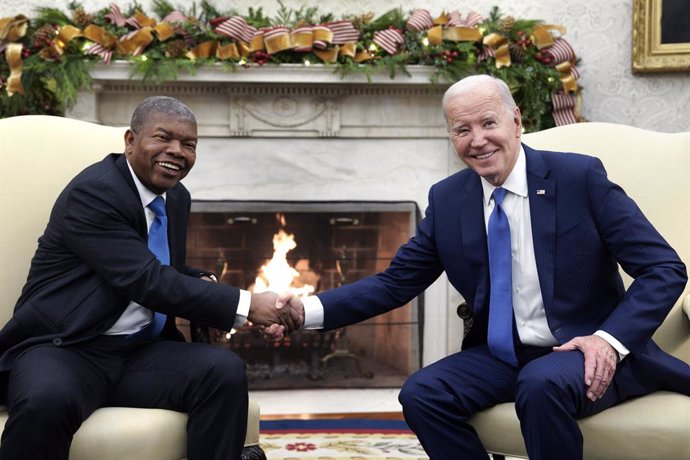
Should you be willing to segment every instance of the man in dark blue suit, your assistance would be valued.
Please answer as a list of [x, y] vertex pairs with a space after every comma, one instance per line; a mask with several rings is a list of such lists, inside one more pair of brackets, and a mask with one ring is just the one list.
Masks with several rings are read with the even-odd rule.
[[274, 293], [253, 295], [237, 288], [210, 282], [212, 275], [186, 266], [186, 233], [191, 195], [180, 182], [196, 163], [197, 129], [195, 116], [184, 104], [170, 97], [151, 97], [138, 104], [124, 138], [125, 154], [112, 154], [78, 174], [58, 197], [33, 259], [29, 275], [10, 321], [0, 331], [0, 387], [6, 386], [9, 415], [0, 446], [0, 459], [67, 459], [73, 435], [89, 415], [102, 405], [169, 409], [188, 413], [188, 459], [237, 460], [240, 456], [246, 433], [248, 397], [244, 363], [231, 351], [200, 343], [185, 343], [175, 327], [175, 316], [227, 330], [249, 319], [259, 325], [277, 321]]
[[[304, 300], [291, 299], [292, 306], [305, 309], [305, 327], [330, 330], [370, 318], [411, 301], [445, 271], [451, 284], [463, 295], [473, 315], [473, 325], [463, 341], [463, 350], [419, 370], [406, 381], [400, 393], [405, 418], [432, 459], [485, 459], [489, 457], [468, 420], [475, 413], [499, 403], [514, 401], [530, 459], [583, 459], [583, 439], [575, 420], [601, 411], [627, 399], [661, 389], [690, 394], [690, 366], [661, 351], [651, 338], [682, 292], [687, 280], [684, 264], [620, 187], [609, 181], [601, 161], [591, 156], [535, 150], [521, 143], [521, 116], [508, 88], [501, 80], [484, 75], [468, 77], [453, 85], [444, 96], [443, 105], [452, 144], [467, 168], [431, 186], [427, 211], [414, 237], [400, 248], [387, 271]], [[618, 264], [635, 280], [626, 291], [618, 270]]]

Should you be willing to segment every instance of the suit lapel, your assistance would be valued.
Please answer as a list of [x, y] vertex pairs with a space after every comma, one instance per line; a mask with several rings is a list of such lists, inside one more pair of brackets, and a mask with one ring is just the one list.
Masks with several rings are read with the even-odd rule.
[[484, 220], [483, 197], [483, 189], [478, 175], [474, 174], [465, 186], [460, 198], [459, 206], [461, 218], [461, 227], [463, 247], [463, 252], [466, 256], [467, 267], [462, 267], [459, 274], [466, 270], [471, 274], [476, 274], [476, 288], [473, 308], [475, 315], [488, 300], [489, 280], [486, 230]]
[[141, 199], [131, 174], [124, 154], [119, 154], [115, 161], [116, 168], [122, 177], [128, 189], [128, 193], [123, 193], [122, 199], [131, 201], [131, 203], [126, 203], [124, 207], [126, 209], [137, 209], [138, 211], [135, 216], [135, 228], [146, 240], [148, 233], [148, 229], [144, 212], [144, 210], [141, 205]]
[[531, 218], [532, 234], [537, 268], [543, 300], [547, 311], [552, 302], [553, 297], [555, 265], [556, 217], [556, 182], [547, 178], [550, 169], [538, 152], [523, 144], [526, 156], [528, 191]]
[[185, 224], [185, 219], [186, 213], [184, 207], [184, 201], [180, 197], [179, 189], [180, 185], [178, 185], [166, 193], [166, 208], [168, 216], [168, 229], [169, 245], [171, 260], [171, 265], [175, 266], [181, 256], [180, 252], [184, 249], [179, 246], [186, 244], [183, 228]]

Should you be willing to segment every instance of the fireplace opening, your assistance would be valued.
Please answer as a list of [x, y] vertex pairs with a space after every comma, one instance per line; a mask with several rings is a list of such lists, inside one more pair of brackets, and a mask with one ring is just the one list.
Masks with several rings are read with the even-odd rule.
[[[310, 295], [355, 281], [385, 269], [401, 245], [414, 233], [419, 217], [419, 210], [414, 202], [278, 202], [256, 201], [194, 201], [188, 229], [187, 256], [189, 265], [217, 273], [221, 282], [254, 292], [291, 290], [299, 295]], [[399, 387], [408, 376], [420, 367], [422, 352], [423, 299], [421, 296], [404, 306], [357, 324], [329, 332], [306, 330], [297, 331], [280, 343], [267, 342], [249, 323], [236, 330], [224, 331], [208, 328], [211, 343], [233, 350], [246, 361], [250, 390], [350, 387], [356, 388]], [[178, 326], [189, 335], [189, 325], [180, 318]]]

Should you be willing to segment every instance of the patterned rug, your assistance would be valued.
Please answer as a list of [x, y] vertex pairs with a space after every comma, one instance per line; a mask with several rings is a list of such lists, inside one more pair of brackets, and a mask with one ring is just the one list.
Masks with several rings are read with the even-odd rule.
[[261, 446], [264, 450], [268, 460], [285, 460], [308, 459], [331, 460], [400, 460], [405, 459], [428, 460], [417, 439], [403, 420], [340, 419], [339, 420], [279, 420], [261, 421]]

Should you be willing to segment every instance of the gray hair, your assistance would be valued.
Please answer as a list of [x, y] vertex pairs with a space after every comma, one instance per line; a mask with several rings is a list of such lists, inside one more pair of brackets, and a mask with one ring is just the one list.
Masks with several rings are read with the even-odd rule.
[[447, 125], [448, 123], [446, 109], [446, 105], [450, 99], [458, 94], [463, 90], [476, 86], [493, 85], [502, 101], [508, 114], [512, 116], [517, 106], [510, 90], [506, 83], [502, 80], [493, 76], [485, 74], [479, 74], [466, 77], [458, 81], [449, 87], [444, 94], [442, 101], [442, 106]]
[[131, 118], [130, 127], [134, 132], [138, 132], [143, 126], [148, 116], [153, 113], [161, 113], [186, 121], [196, 124], [196, 119], [194, 114], [185, 104], [174, 98], [166, 96], [152, 96], [141, 101], [134, 111]]

